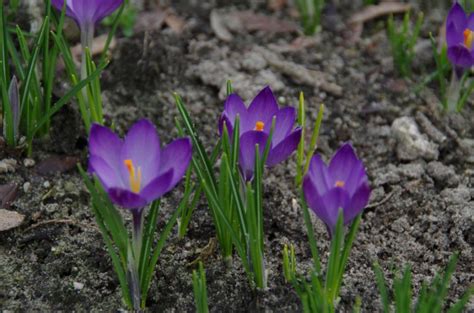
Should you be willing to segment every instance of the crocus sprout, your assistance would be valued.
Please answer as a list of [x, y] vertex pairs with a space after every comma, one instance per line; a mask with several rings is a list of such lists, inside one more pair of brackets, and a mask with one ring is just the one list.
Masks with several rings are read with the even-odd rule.
[[7, 140], [12, 139], [12, 142], [9, 143], [13, 145], [18, 141], [19, 137], [20, 112], [20, 103], [18, 82], [16, 76], [13, 76], [9, 86], [8, 92], [9, 108], [10, 118], [4, 118], [4, 136]]
[[474, 65], [474, 14], [467, 15], [461, 5], [456, 1], [449, 12], [446, 22], [446, 40], [448, 48], [448, 57], [452, 64], [463, 69], [468, 68]]
[[90, 156], [89, 161], [89, 171], [97, 175], [113, 202], [122, 207], [133, 210], [139, 210], [172, 189], [182, 178], [190, 162], [192, 153], [191, 143], [188, 138], [177, 139], [164, 148], [160, 148], [160, 140], [152, 123], [146, 119], [142, 119], [132, 126], [124, 140], [122, 140], [108, 128], [96, 124], [92, 126], [89, 139]]
[[291, 107], [285, 107], [279, 110], [277, 102], [270, 88], [266, 86], [253, 100], [247, 109], [241, 98], [236, 94], [229, 95], [225, 103], [224, 111], [219, 122], [219, 130], [222, 135], [224, 122], [231, 138], [235, 121], [238, 115], [240, 122], [240, 140], [239, 165], [243, 176], [248, 181], [253, 179], [255, 158], [255, 145], [259, 144], [260, 155], [263, 155], [264, 149], [271, 130], [273, 119], [275, 119], [275, 123], [266, 165], [271, 167], [285, 160], [297, 149], [301, 136], [301, 128], [294, 128], [296, 116], [296, 110]]
[[[123, 4], [123, 0], [66, 0], [65, 8], [67, 15], [75, 20], [81, 31], [82, 58], [81, 79], [83, 79], [87, 76], [86, 63], [86, 48], [92, 51], [92, 45], [95, 25], [107, 16], [114, 12], [119, 6]], [[64, 0], [51, 0], [51, 4], [59, 10], [62, 10], [64, 6]]]
[[334, 233], [340, 209], [343, 209], [344, 224], [348, 224], [361, 212], [368, 202], [371, 190], [363, 163], [357, 156], [351, 144], [346, 143], [338, 150], [331, 160], [328, 166], [324, 163], [319, 155], [313, 156], [308, 173], [304, 178], [303, 187], [306, 202], [313, 211], [326, 225], [330, 234]]

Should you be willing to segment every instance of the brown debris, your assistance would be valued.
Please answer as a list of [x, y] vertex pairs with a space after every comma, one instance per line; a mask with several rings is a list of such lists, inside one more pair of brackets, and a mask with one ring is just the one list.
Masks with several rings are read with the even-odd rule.
[[357, 24], [364, 23], [373, 19], [383, 16], [391, 14], [403, 13], [407, 11], [411, 8], [410, 4], [395, 2], [384, 2], [377, 5], [372, 5], [366, 6], [360, 11], [354, 14], [349, 20], [349, 24]]
[[9, 183], [9, 184], [0, 185], [0, 208], [9, 208], [11, 204], [17, 197], [18, 186], [17, 185], [13, 183]]
[[48, 175], [53, 175], [57, 173], [63, 173], [71, 170], [75, 168], [77, 164], [80, 160], [78, 157], [72, 156], [52, 156], [44, 160], [39, 163], [36, 168], [38, 173], [45, 176]]
[[[92, 56], [96, 56], [101, 54], [105, 48], [105, 46], [107, 39], [108, 35], [104, 34], [94, 38], [93, 41], [92, 50], [90, 51]], [[81, 59], [82, 55], [82, 48], [81, 44], [77, 44], [77, 45], [70, 49], [74, 59], [79, 63]], [[109, 46], [109, 50], [111, 50], [115, 48], [117, 42], [115, 38], [112, 38], [112, 40]]]
[[270, 10], [275, 11], [281, 11], [288, 3], [288, 1], [286, 0], [268, 0], [267, 6]]
[[141, 32], [153, 30], [160, 30], [165, 22], [165, 19], [168, 13], [167, 11], [159, 8], [155, 10], [151, 11], [144, 11], [139, 14], [134, 27], [134, 32]]
[[16, 212], [3, 209], [0, 209], [0, 232], [1, 232], [15, 228], [21, 225], [24, 220], [25, 216]]

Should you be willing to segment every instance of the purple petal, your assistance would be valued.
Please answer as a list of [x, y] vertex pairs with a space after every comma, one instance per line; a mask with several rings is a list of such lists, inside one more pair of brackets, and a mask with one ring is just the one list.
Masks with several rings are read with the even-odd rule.
[[261, 131], [249, 131], [244, 133], [240, 138], [239, 164], [244, 178], [248, 181], [252, 179], [253, 177], [255, 162], [255, 145], [258, 144], [259, 146], [260, 155], [262, 156], [264, 151], [265, 146], [268, 138], [267, 134]]
[[174, 141], [162, 149], [161, 154], [161, 163], [160, 168], [161, 174], [171, 169], [173, 170], [173, 176], [170, 185], [170, 189], [174, 187], [183, 177], [188, 167], [192, 157], [192, 146], [190, 138], [182, 138]]
[[325, 194], [332, 186], [330, 186], [330, 180], [328, 174], [328, 168], [324, 163], [319, 155], [314, 155], [311, 160], [310, 165], [307, 176], [311, 180], [319, 194]]
[[132, 192], [128, 190], [120, 188], [111, 188], [107, 190], [107, 191], [112, 202], [122, 207], [129, 209], [137, 209], [142, 208], [147, 205], [147, 200], [140, 195]]
[[116, 187], [121, 188], [126, 188], [119, 171], [117, 168], [113, 168], [105, 161], [101, 158], [97, 156], [91, 156], [89, 159], [89, 169], [88, 169], [90, 173], [94, 173], [98, 177], [105, 189]]
[[312, 210], [326, 225], [330, 225], [335, 224], [335, 220], [330, 211], [328, 211], [322, 198], [316, 187], [308, 176], [305, 176], [303, 183], [303, 191], [305, 198], [307, 204]]
[[283, 141], [289, 134], [293, 128], [295, 123], [296, 115], [296, 110], [292, 107], [285, 107], [287, 108], [280, 109], [276, 115], [275, 127], [273, 135], [272, 140], [273, 145], [276, 145]]
[[465, 47], [461, 45], [460, 45], [449, 47], [447, 53], [449, 59], [453, 64], [463, 68], [467, 68], [471, 67], [474, 63], [474, 58], [470, 51]]
[[114, 133], [108, 128], [94, 123], [91, 127], [89, 138], [89, 152], [91, 156], [95, 156], [99, 157], [105, 161], [110, 167], [118, 171], [118, 169], [122, 166], [122, 162], [120, 162], [120, 153], [123, 144], [121, 139]]
[[[71, 1], [66, 1], [66, 15], [74, 19], [78, 22], [78, 20], [74, 12], [74, 11], [71, 10], [70, 3], [67, 3]], [[64, 0], [51, 0], [51, 3], [57, 10], [62, 11], [64, 3]]]
[[226, 125], [228, 133], [230, 139], [232, 138], [233, 130], [233, 124], [227, 116], [226, 113], [223, 113], [220, 118], [218, 128], [219, 126], [219, 133], [221, 137], [223, 134], [223, 130], [224, 124]]
[[171, 169], [166, 172], [152, 180], [140, 193], [140, 196], [148, 201], [146, 202], [151, 202], [155, 200], [160, 197], [171, 189], [171, 185], [173, 177], [173, 169]]
[[247, 120], [241, 124], [247, 130], [253, 130], [257, 121], [261, 121], [264, 122], [265, 126], [270, 127], [272, 122], [273, 117], [278, 113], [278, 105], [276, 100], [270, 88], [265, 86], [253, 100], [250, 105], [248, 109], [248, 113]]
[[94, 14], [93, 19], [94, 23], [97, 23], [107, 16], [113, 13], [123, 2], [123, 0], [102, 0], [96, 10]]
[[350, 201], [349, 195], [348, 195], [347, 191], [342, 188], [333, 188], [323, 195], [322, 200], [327, 211], [327, 214], [330, 220], [330, 224], [326, 223], [330, 231], [331, 235], [334, 233], [337, 221], [339, 210], [346, 208]]
[[466, 27], [467, 23], [467, 17], [465, 12], [460, 4], [456, 2], [452, 7], [449, 12], [447, 17], [446, 24], [447, 25], [453, 24], [456, 30], [457, 31], [462, 33]]
[[446, 40], [448, 47], [450, 47], [458, 45], [463, 45], [464, 41], [464, 38], [463, 31], [458, 31], [453, 23], [446, 25]]
[[150, 181], [157, 177], [160, 172], [160, 141], [155, 127], [149, 120], [143, 119], [134, 124], [125, 137], [120, 155], [121, 157], [121, 169], [122, 177], [126, 182], [129, 178], [129, 173], [123, 161], [128, 159], [132, 160], [133, 164], [136, 169], [140, 168], [142, 173], [142, 186], [146, 186]]
[[[244, 103], [240, 97], [236, 94], [232, 94], [227, 97], [224, 107], [224, 113], [233, 129], [234, 122], [238, 114], [240, 117], [240, 128], [242, 133], [251, 129], [245, 128], [250, 126], [246, 123], [247, 119], [247, 109]], [[229, 131], [232, 128], [228, 128]]]
[[331, 160], [328, 169], [329, 177], [331, 178], [333, 187], [337, 180], [338, 181], [346, 182], [352, 170], [359, 162], [359, 161], [351, 144], [347, 143], [342, 146], [338, 150]]
[[371, 191], [369, 186], [367, 183], [363, 183], [357, 190], [351, 199], [347, 207], [345, 207], [344, 214], [344, 224], [348, 224], [363, 210], [368, 203]]
[[348, 192], [350, 196], [354, 195], [354, 194], [359, 186], [364, 183], [367, 183], [368, 180], [364, 165], [361, 160], [357, 160], [357, 161], [354, 166], [350, 169], [348, 169], [348, 175], [345, 181], [344, 180], [344, 184], [343, 188], [345, 188]]
[[287, 159], [297, 148], [300, 141], [302, 132], [301, 128], [298, 128], [280, 142], [280, 143], [270, 150], [267, 161], [266, 162], [267, 166], [273, 166]]
[[467, 28], [471, 30], [472, 32], [474, 29], [474, 14], [472, 13], [471, 13], [468, 18], [467, 21], [466, 29]]

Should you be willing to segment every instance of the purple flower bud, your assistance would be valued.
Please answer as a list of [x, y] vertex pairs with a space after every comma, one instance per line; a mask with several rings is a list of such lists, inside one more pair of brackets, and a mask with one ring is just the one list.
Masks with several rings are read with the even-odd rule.
[[[89, 27], [86, 25], [94, 25], [113, 12], [123, 3], [123, 0], [66, 0], [66, 13], [69, 17], [73, 18], [80, 27], [82, 31], [84, 27]], [[51, 2], [53, 6], [57, 8], [58, 10], [62, 10], [64, 4], [64, 0], [52, 0]]]
[[313, 211], [326, 225], [331, 236], [335, 231], [339, 210], [343, 209], [344, 224], [350, 223], [364, 208], [367, 204], [370, 196], [370, 189], [365, 169], [362, 161], [358, 159], [351, 144], [346, 143], [338, 150], [331, 160], [328, 167], [322, 160], [319, 155], [315, 155], [311, 160], [309, 170], [304, 179], [303, 188], [305, 198], [308, 205]]
[[134, 124], [124, 139], [122, 140], [108, 128], [96, 124], [92, 125], [89, 138], [89, 172], [94, 173], [98, 178], [114, 203], [128, 209], [140, 209], [171, 190], [182, 178], [188, 166], [192, 156], [192, 145], [188, 137], [175, 140], [165, 147], [161, 148], [159, 137], [154, 126], [150, 121], [143, 119]]
[[[13, 76], [9, 86], [8, 93], [9, 102], [11, 110], [12, 115], [13, 131], [13, 137], [17, 142], [19, 135], [20, 111], [20, 106], [19, 91], [18, 82], [16, 76]], [[10, 121], [4, 120], [4, 137], [7, 138], [6, 132], [7, 128], [11, 126], [7, 125]]]
[[460, 4], [456, 2], [449, 11], [446, 22], [446, 40], [448, 48], [448, 58], [455, 66], [463, 68], [468, 68], [474, 65], [474, 14], [467, 15]]
[[269, 155], [266, 161], [266, 166], [273, 166], [285, 160], [297, 149], [301, 136], [301, 128], [295, 128], [296, 110], [291, 107], [286, 107], [279, 110], [277, 102], [270, 88], [266, 87], [256, 96], [247, 109], [241, 98], [236, 94], [229, 95], [225, 103], [225, 107], [219, 122], [219, 130], [222, 136], [223, 125], [225, 124], [228, 130], [230, 136], [232, 136], [235, 120], [238, 115], [240, 119], [240, 140], [239, 165], [244, 178], [248, 181], [253, 179], [255, 158], [255, 145], [259, 143], [260, 153], [262, 155], [270, 132], [273, 119], [275, 118], [275, 125], [270, 147]]

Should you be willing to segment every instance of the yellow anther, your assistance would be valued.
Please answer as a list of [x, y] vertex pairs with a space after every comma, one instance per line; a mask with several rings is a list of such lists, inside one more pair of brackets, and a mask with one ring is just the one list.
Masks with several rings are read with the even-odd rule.
[[129, 180], [131, 192], [138, 193], [140, 192], [142, 175], [141, 174], [141, 168], [139, 167], [136, 169], [133, 164], [133, 161], [129, 159], [125, 159], [127, 160], [124, 160], [124, 164], [126, 167], [129, 173]]
[[465, 29], [463, 34], [464, 36], [464, 42], [465, 46], [469, 49], [471, 49], [473, 43], [474, 37], [474, 33], [473, 31], [469, 29]]
[[264, 124], [265, 126], [264, 122], [260, 121], [257, 121], [255, 127], [255, 129], [253, 130], [259, 131], [263, 131], [264, 129]]
[[345, 186], [345, 183], [346, 182], [342, 181], [339, 180], [335, 182], [335, 187], [339, 187], [341, 188]]

